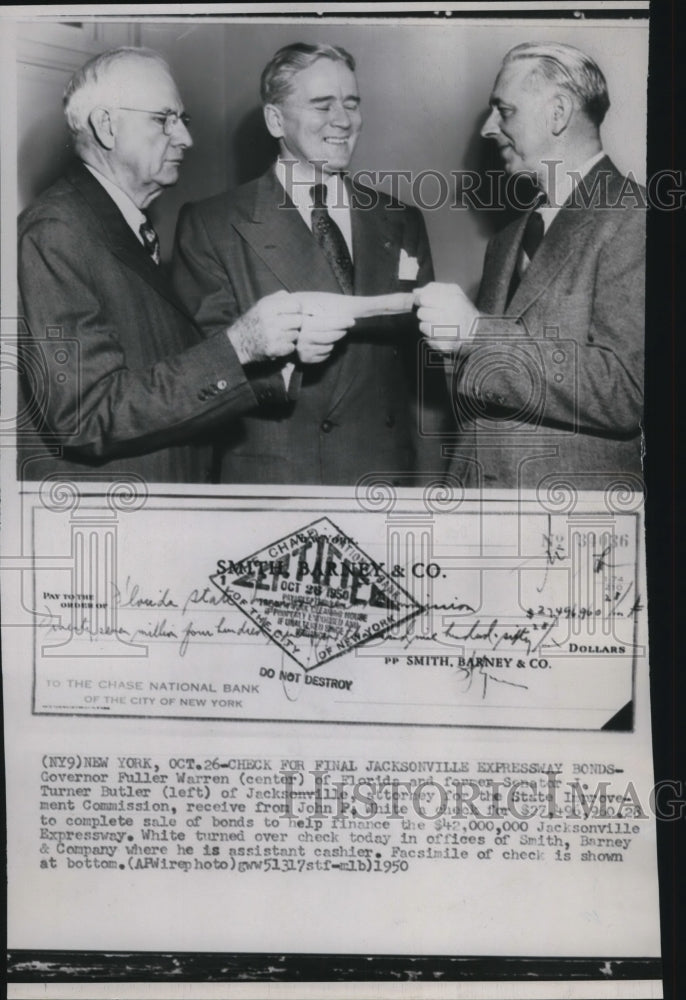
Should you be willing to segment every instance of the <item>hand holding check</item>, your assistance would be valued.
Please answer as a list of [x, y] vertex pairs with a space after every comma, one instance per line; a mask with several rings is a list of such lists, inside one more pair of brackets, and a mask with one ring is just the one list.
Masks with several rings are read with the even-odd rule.
[[375, 296], [354, 296], [322, 292], [304, 292], [295, 294], [293, 298], [298, 300], [302, 311], [302, 322], [296, 345], [298, 356], [303, 363], [320, 363], [328, 358], [336, 344], [359, 319], [382, 315], [390, 315], [412, 311], [412, 293], [398, 293]]
[[410, 312], [413, 306], [413, 293], [401, 293], [374, 296], [354, 296], [322, 292], [291, 293], [279, 291], [261, 299], [229, 329], [228, 335], [242, 364], [287, 357], [295, 351], [302, 363], [320, 363], [328, 358], [336, 344], [359, 319], [382, 315], [392, 315]]
[[457, 284], [433, 282], [414, 291], [414, 302], [418, 309], [419, 329], [437, 349], [445, 353], [451, 353], [474, 337], [475, 323], [480, 314], [468, 297]]
[[294, 296], [284, 291], [279, 291], [262, 298], [230, 327], [227, 333], [241, 364], [271, 360], [292, 354], [295, 349], [302, 319], [298, 302]]

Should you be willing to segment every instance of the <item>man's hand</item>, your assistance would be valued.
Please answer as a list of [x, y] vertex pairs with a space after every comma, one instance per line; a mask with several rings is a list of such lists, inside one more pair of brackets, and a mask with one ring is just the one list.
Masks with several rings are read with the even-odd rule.
[[307, 364], [320, 363], [328, 359], [334, 348], [336, 343], [346, 335], [348, 326], [352, 326], [355, 321], [342, 314], [332, 315], [321, 314], [309, 316], [305, 314], [302, 318], [302, 325], [297, 340], [296, 349], [300, 361]]
[[471, 301], [458, 285], [434, 282], [414, 291], [414, 297], [418, 310], [419, 329], [433, 346], [446, 353], [451, 353], [473, 337], [476, 319], [481, 315]]
[[328, 359], [338, 341], [344, 337], [348, 329], [353, 326], [357, 317], [358, 304], [355, 297], [332, 293], [320, 293], [304, 292], [295, 294], [303, 314], [301, 328], [298, 336], [296, 348], [300, 362], [308, 364], [320, 363]]
[[262, 298], [227, 330], [227, 334], [235, 350], [241, 364], [278, 359], [292, 354], [295, 349], [303, 319], [299, 302], [296, 296], [282, 290]]

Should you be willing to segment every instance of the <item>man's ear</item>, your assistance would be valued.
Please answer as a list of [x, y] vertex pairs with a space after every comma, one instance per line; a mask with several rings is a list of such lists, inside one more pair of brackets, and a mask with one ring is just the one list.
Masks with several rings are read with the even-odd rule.
[[110, 113], [106, 108], [98, 107], [91, 111], [88, 119], [91, 131], [98, 144], [104, 148], [110, 150], [114, 147], [115, 139], [113, 125]]
[[282, 112], [278, 105], [272, 104], [266, 104], [263, 109], [264, 117], [266, 126], [271, 136], [277, 139], [282, 138], [284, 134], [283, 119]]
[[557, 136], [564, 132], [568, 126], [572, 117], [574, 110], [574, 102], [570, 95], [564, 91], [558, 91], [551, 99], [549, 109], [549, 120], [552, 133]]

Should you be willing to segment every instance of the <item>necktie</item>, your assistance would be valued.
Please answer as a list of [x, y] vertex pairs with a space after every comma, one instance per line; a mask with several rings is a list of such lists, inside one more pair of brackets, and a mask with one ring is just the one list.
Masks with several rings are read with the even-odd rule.
[[160, 264], [160, 246], [159, 239], [155, 230], [151, 223], [146, 219], [140, 226], [139, 231], [142, 238], [144, 247], [156, 265]]
[[536, 209], [530, 215], [527, 221], [522, 240], [522, 248], [528, 257], [530, 262], [533, 258], [539, 247], [544, 235], [544, 226], [543, 219], [539, 211]]
[[326, 207], [327, 190], [324, 184], [313, 185], [310, 191], [313, 207], [311, 217], [312, 231], [316, 241], [322, 249], [341, 289], [346, 294], [353, 294], [353, 263], [346, 242], [340, 229], [331, 218]]
[[547, 195], [541, 193], [534, 204], [533, 210], [527, 220], [523, 235], [517, 262], [512, 277], [509, 288], [507, 302], [508, 306], [515, 293], [525, 272], [539, 248], [544, 236], [544, 222], [539, 209], [548, 203]]

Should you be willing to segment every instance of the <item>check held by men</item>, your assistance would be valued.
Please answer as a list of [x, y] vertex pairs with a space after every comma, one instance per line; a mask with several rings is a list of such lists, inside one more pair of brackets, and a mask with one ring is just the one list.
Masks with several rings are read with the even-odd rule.
[[[65, 91], [65, 112], [78, 162], [19, 217], [19, 306], [29, 332], [20, 338], [22, 372], [18, 424], [20, 477], [33, 480], [56, 474], [99, 472], [97, 478], [133, 472], [152, 482], [205, 482], [212, 462], [208, 433], [257, 408], [265, 393], [286, 397], [282, 379], [252, 379], [249, 365], [294, 354], [303, 320], [300, 302], [285, 291], [265, 296], [208, 338], [201, 333], [175, 294], [159, 262], [159, 242], [145, 212], [154, 199], [177, 181], [184, 154], [193, 145], [182, 100], [166, 63], [152, 50], [125, 47], [94, 57], [75, 74]], [[346, 333], [320, 314], [318, 324], [308, 330], [308, 342], [333, 341]]]
[[600, 125], [610, 104], [605, 79], [597, 65], [581, 51], [569, 45], [525, 43], [512, 49], [505, 58], [490, 97], [491, 112], [480, 133], [497, 144], [507, 175], [530, 174], [541, 192], [525, 214], [495, 235], [489, 243], [476, 305], [457, 285], [432, 283], [416, 292], [420, 329], [451, 360], [452, 402], [459, 433], [451, 468], [468, 487], [553, 489], [558, 482], [579, 489], [640, 488], [644, 320], [645, 216], [642, 190], [633, 179], [622, 176], [601, 147]]

